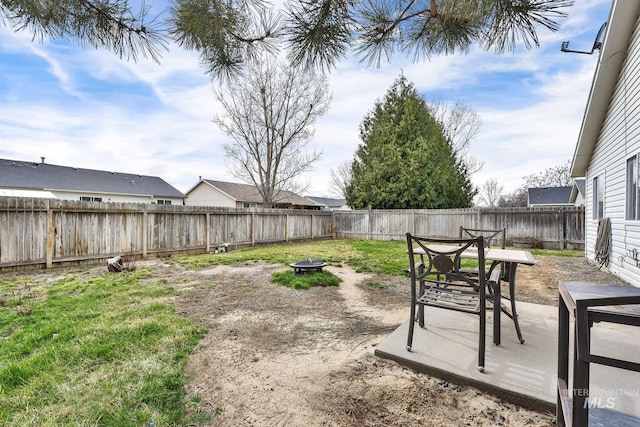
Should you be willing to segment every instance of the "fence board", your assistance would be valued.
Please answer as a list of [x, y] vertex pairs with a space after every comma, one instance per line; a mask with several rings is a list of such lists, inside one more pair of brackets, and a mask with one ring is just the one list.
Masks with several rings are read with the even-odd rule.
[[547, 248], [584, 248], [584, 207], [574, 208], [517, 208], [485, 209], [481, 208], [445, 210], [403, 210], [391, 211], [385, 210], [335, 211], [334, 215], [338, 238], [372, 239], [379, 240], [402, 239], [407, 231], [420, 235], [447, 237], [458, 237], [460, 225], [468, 228], [489, 229], [507, 228], [507, 244], [522, 242]]

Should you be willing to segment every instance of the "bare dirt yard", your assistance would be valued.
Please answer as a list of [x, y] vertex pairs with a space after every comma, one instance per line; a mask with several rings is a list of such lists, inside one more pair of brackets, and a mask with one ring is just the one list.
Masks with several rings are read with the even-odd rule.
[[[187, 363], [188, 394], [201, 396], [200, 403], [189, 410], [213, 413], [209, 426], [549, 426], [555, 423], [554, 414], [531, 411], [482, 393], [472, 388], [460, 386], [417, 373], [374, 355], [376, 345], [408, 318], [409, 294], [408, 280], [402, 277], [358, 274], [348, 268], [326, 268], [344, 280], [339, 287], [317, 288], [306, 291], [287, 288], [270, 283], [272, 272], [288, 269], [280, 265], [257, 264], [215, 267], [187, 271], [171, 261], [144, 261], [179, 292], [173, 303], [181, 315], [191, 318], [210, 330]], [[532, 267], [520, 267], [518, 273], [519, 300], [545, 304], [557, 304], [557, 280], [580, 280], [607, 283], [624, 283], [581, 258], [537, 257], [539, 263]]]

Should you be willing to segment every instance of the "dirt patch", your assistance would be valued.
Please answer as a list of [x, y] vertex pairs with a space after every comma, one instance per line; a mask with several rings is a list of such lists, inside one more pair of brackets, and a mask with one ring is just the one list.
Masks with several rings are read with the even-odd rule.
[[[191, 379], [187, 391], [202, 398], [200, 404], [191, 410], [214, 413], [209, 426], [293, 426], [545, 426], [554, 424], [554, 416], [523, 409], [468, 387], [462, 387], [406, 369], [395, 363], [374, 356], [375, 346], [406, 320], [408, 313], [409, 288], [407, 279], [393, 276], [357, 274], [347, 268], [327, 268], [344, 280], [340, 286], [301, 291], [270, 284], [271, 273], [285, 268], [273, 264], [235, 267], [215, 267], [198, 271], [185, 271], [172, 275], [168, 282], [183, 291], [174, 301], [181, 314], [195, 319], [211, 329], [187, 364], [187, 373]], [[559, 280], [584, 280], [617, 283], [625, 282], [599, 270], [582, 258], [538, 257], [538, 265], [531, 267], [520, 267], [518, 274], [518, 300], [557, 305], [557, 284]]]
[[580, 281], [594, 283], [603, 283], [621, 285], [628, 285], [628, 283], [604, 270], [599, 269], [596, 264], [590, 262], [584, 257], [564, 257], [536, 256], [537, 265], [533, 266], [519, 266], [517, 271], [516, 280], [517, 300], [548, 305], [557, 305], [558, 299], [558, 282], [563, 281]]
[[[344, 280], [339, 287], [317, 288], [306, 291], [287, 288], [270, 283], [272, 273], [289, 267], [261, 264], [215, 267], [187, 272], [172, 260], [138, 261], [137, 268], [148, 268], [178, 291], [172, 302], [180, 315], [191, 318], [209, 330], [189, 359], [185, 370], [190, 380], [185, 390], [191, 396], [199, 396], [199, 401], [189, 406], [190, 411], [213, 414], [207, 426], [549, 426], [555, 423], [553, 414], [531, 411], [482, 393], [471, 387], [464, 387], [414, 372], [395, 363], [374, 356], [375, 347], [408, 318], [409, 286], [407, 277], [358, 274], [348, 268], [327, 268]], [[519, 267], [517, 278], [518, 300], [556, 305], [558, 280], [569, 280], [621, 284], [626, 282], [596, 268], [583, 258], [537, 257], [538, 265], [531, 267]], [[61, 270], [34, 273], [42, 281], [58, 280], [64, 276]]]

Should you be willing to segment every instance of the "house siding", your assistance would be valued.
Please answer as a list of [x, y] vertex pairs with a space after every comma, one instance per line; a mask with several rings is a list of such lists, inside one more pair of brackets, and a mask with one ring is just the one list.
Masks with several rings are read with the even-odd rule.
[[611, 219], [612, 251], [609, 260], [609, 270], [631, 283], [640, 284], [640, 257], [637, 263], [630, 255], [634, 249], [640, 254], [640, 221], [626, 221], [626, 161], [634, 155], [640, 155], [640, 75], [640, 19], [636, 19], [634, 30], [623, 66], [618, 78], [605, 118], [586, 173], [585, 234], [585, 254], [590, 260], [595, 260], [595, 247], [597, 236], [598, 220], [593, 218], [593, 179], [599, 175], [604, 174], [604, 216]]
[[102, 202], [133, 203], [156, 203], [158, 199], [163, 200], [170, 200], [172, 205], [183, 205], [183, 199], [181, 198], [157, 196], [159, 197], [147, 196], [141, 196], [121, 194], [109, 193], [85, 192], [75, 192], [57, 191], [53, 190], [52, 193], [59, 199], [64, 200], [79, 201], [81, 197], [97, 197], [102, 198]]
[[236, 201], [217, 189], [204, 182], [200, 182], [197, 186], [190, 191], [187, 198], [186, 205], [195, 206], [211, 206], [232, 208], [236, 208]]
[[578, 194], [576, 197], [575, 201], [573, 205], [576, 206], [583, 206], [585, 205], [585, 201], [582, 195]]

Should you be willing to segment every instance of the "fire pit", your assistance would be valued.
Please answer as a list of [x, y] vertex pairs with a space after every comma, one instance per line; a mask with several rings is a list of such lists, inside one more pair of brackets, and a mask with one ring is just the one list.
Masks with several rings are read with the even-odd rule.
[[294, 274], [299, 274], [317, 272], [322, 272], [323, 267], [327, 265], [324, 261], [315, 259], [308, 258], [308, 259], [299, 261], [289, 265], [294, 269]]

